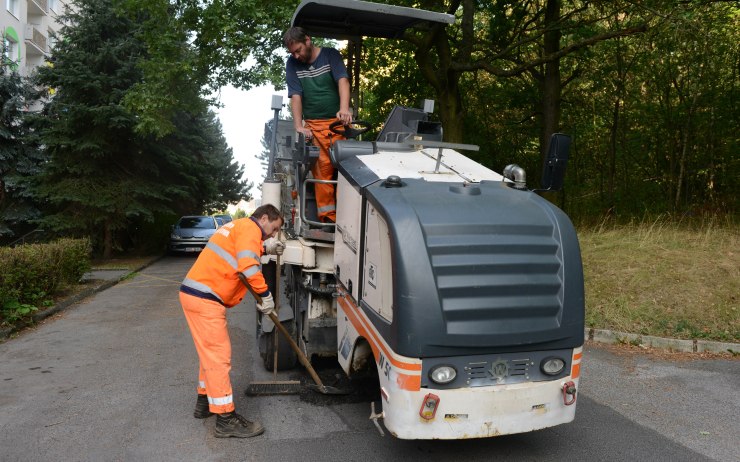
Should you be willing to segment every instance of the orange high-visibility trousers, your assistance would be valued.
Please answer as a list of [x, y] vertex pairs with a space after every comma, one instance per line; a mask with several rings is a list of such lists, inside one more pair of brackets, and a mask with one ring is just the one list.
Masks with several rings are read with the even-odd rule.
[[[306, 126], [312, 131], [314, 143], [320, 150], [319, 158], [312, 168], [313, 177], [318, 180], [332, 180], [335, 170], [331, 163], [329, 154], [329, 150], [334, 141], [345, 139], [340, 135], [334, 133], [329, 130], [329, 126], [336, 121], [340, 119], [305, 120]], [[315, 183], [314, 186], [319, 220], [323, 222], [336, 222], [336, 209], [335, 188], [335, 184], [327, 184]]]
[[235, 410], [233, 395], [229, 374], [231, 369], [231, 345], [226, 322], [226, 308], [218, 302], [180, 292], [179, 297], [188, 324], [191, 332], [199, 359], [199, 379], [197, 387], [197, 393], [207, 395], [210, 411], [219, 414], [231, 412]]

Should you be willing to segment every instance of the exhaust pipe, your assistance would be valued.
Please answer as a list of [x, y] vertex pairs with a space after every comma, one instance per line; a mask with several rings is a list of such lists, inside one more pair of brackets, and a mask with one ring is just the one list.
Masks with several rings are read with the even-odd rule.
[[512, 181], [513, 183], [512, 187], [519, 190], [526, 190], [526, 173], [524, 169], [516, 164], [508, 164], [504, 169], [503, 174], [504, 178]]

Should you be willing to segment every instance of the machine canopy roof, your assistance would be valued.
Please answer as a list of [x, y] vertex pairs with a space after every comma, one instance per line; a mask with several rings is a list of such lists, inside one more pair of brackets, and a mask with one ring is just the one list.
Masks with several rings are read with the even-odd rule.
[[292, 26], [299, 26], [304, 28], [310, 36], [324, 37], [341, 40], [354, 39], [365, 37], [400, 38], [406, 29], [426, 23], [452, 24], [455, 20], [453, 15], [405, 7], [380, 4], [357, 0], [302, 0], [295, 12], [291, 22]]

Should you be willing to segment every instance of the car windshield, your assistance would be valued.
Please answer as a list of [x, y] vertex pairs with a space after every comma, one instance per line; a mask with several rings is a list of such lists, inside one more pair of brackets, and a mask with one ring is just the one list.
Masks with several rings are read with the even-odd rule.
[[215, 229], [215, 222], [213, 218], [209, 217], [184, 217], [180, 219], [179, 228], [184, 228]]

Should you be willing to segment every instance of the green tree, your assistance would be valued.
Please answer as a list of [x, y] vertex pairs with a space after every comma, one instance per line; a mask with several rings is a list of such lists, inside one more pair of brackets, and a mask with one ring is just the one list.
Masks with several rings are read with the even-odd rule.
[[241, 200], [251, 200], [252, 196], [249, 192], [253, 185], [244, 181], [244, 166], [233, 160], [233, 150], [228, 145], [222, 133], [222, 127], [217, 117], [213, 112], [209, 111], [206, 115], [199, 118], [204, 131], [202, 138], [207, 143], [204, 147], [205, 159], [208, 166], [201, 181], [204, 185], [210, 189], [206, 195], [207, 199], [202, 208], [210, 213], [214, 213], [219, 210], [225, 210], [229, 203], [235, 203]]
[[[284, 54], [278, 52], [282, 47], [282, 34], [289, 24], [295, 6], [289, 2], [274, 2], [270, 0], [219, 0], [204, 2], [197, 0], [180, 0], [174, 3], [167, 0], [122, 0], [121, 6], [132, 17], [144, 18], [142, 38], [146, 41], [149, 54], [141, 63], [145, 78], [126, 96], [125, 105], [141, 115], [137, 130], [162, 136], [173, 131], [174, 127], [169, 122], [167, 116], [184, 107], [180, 102], [180, 82], [196, 82], [201, 96], [213, 93], [227, 83], [245, 89], [271, 82], [280, 87], [284, 85]], [[173, 36], [179, 39], [186, 38], [191, 46], [187, 48], [173, 46]]]
[[[651, 39], [646, 57], [652, 70], [644, 76], [644, 83], [650, 91], [650, 111], [653, 118], [658, 117], [664, 130], [662, 143], [657, 139], [654, 161], [659, 163], [666, 201], [672, 210], [680, 213], [689, 203], [702, 203], [717, 193], [736, 191], [737, 175], [740, 171], [737, 159], [739, 144], [737, 135], [738, 105], [738, 65], [740, 61], [740, 29], [738, 25], [740, 10], [737, 6], [725, 3], [708, 4], [690, 3], [682, 6], [659, 25]], [[641, 127], [641, 132], [650, 133], [649, 127]], [[727, 175], [734, 170], [734, 179]]]
[[[737, 26], [738, 10], [732, 4], [716, 2], [684, 2], [651, 17], [649, 33], [639, 37], [602, 43], [583, 55], [581, 61], [586, 76], [574, 85], [566, 103], [564, 124], [577, 138], [570, 168], [575, 203], [580, 210], [627, 216], [649, 212], [660, 213], [668, 211], [684, 213], [693, 209], [737, 211], [737, 164], [738, 139], [735, 133], [738, 117], [738, 63], [740, 37]], [[617, 22], [622, 18], [614, 17], [604, 19]]]
[[[55, 208], [42, 221], [56, 230], [92, 236], [106, 258], [121, 246], [125, 235], [130, 234], [136, 223], [154, 221], [155, 217], [179, 212], [200, 213], [208, 209], [221, 209], [229, 201], [248, 196], [249, 186], [241, 179], [242, 169], [235, 163], [212, 113], [208, 112], [206, 102], [195, 97], [200, 90], [182, 87], [182, 99], [188, 100], [190, 111], [178, 110], [173, 112], [168, 121], [174, 129], [168, 136], [156, 136], [140, 129], [140, 116], [125, 104], [126, 95], [144, 81], [143, 62], [149, 57], [146, 44], [141, 38], [145, 31], [146, 18], [132, 18], [122, 13], [115, 0], [76, 0], [64, 18], [63, 37], [54, 52], [54, 65], [39, 71], [39, 83], [57, 91], [45, 106], [46, 122], [39, 134], [49, 156], [49, 162], [39, 179], [38, 190]], [[171, 39], [177, 41], [176, 33]]]
[[[403, 37], [410, 46], [419, 70], [419, 74], [434, 92], [434, 97], [439, 103], [439, 115], [445, 130], [445, 139], [452, 141], [462, 141], [465, 137], [465, 95], [462, 84], [466, 83], [466, 76], [472, 75], [476, 78], [518, 79], [527, 74], [536, 81], [539, 99], [536, 113], [541, 131], [539, 138], [542, 154], [551, 135], [559, 126], [561, 95], [563, 87], [576, 78], [577, 74], [561, 75], [562, 62], [599, 42], [644, 31], [645, 24], [637, 22], [615, 29], [608, 29], [597, 20], [604, 11], [622, 11], [630, 6], [614, 2], [601, 2], [592, 6], [587, 3], [550, 0], [475, 2], [471, 0], [428, 0], [417, 6], [431, 10], [455, 14], [459, 20], [452, 26], [434, 25], [428, 30], [409, 30]], [[377, 73], [394, 74], [386, 68], [376, 68]], [[386, 41], [388, 49], [399, 46]], [[386, 85], [393, 85], [392, 80], [386, 79]], [[402, 2], [411, 6], [416, 6], [413, 2]]]
[[[733, 2], [658, 0], [641, 2], [623, 1], [540, 0], [476, 2], [472, 0], [375, 0], [381, 2], [455, 14], [455, 25], [411, 30], [399, 41], [367, 39], [364, 43], [362, 118], [380, 124], [393, 103], [417, 106], [421, 98], [435, 98], [447, 140], [473, 142], [483, 147], [476, 160], [499, 169], [512, 160], [537, 173], [551, 133], [558, 130], [574, 135], [568, 185], [570, 203], [590, 213], [613, 212], [620, 208], [628, 213], [683, 209], [703, 201], [736, 209], [737, 137], [732, 131], [737, 126], [738, 10]], [[187, 0], [175, 4], [178, 31], [187, 31], [195, 50], [190, 63], [182, 68], [213, 75], [210, 81], [215, 88], [228, 81], [244, 88], [268, 82], [284, 86], [281, 34], [288, 25], [295, 5], [280, 3], [272, 11], [266, 0], [246, 0], [202, 2]], [[146, 72], [147, 84], [168, 73], [154, 60]], [[148, 5], [170, 5], [166, 0], [127, 0], [145, 11]], [[149, 49], [164, 49], [165, 34], [152, 34]]]
[[10, 235], [26, 226], [40, 214], [30, 186], [30, 180], [39, 173], [44, 157], [42, 152], [31, 137], [31, 123], [27, 115], [27, 108], [36, 102], [38, 96], [32, 85], [14, 70], [12, 63], [3, 60], [0, 64], [0, 236]]

